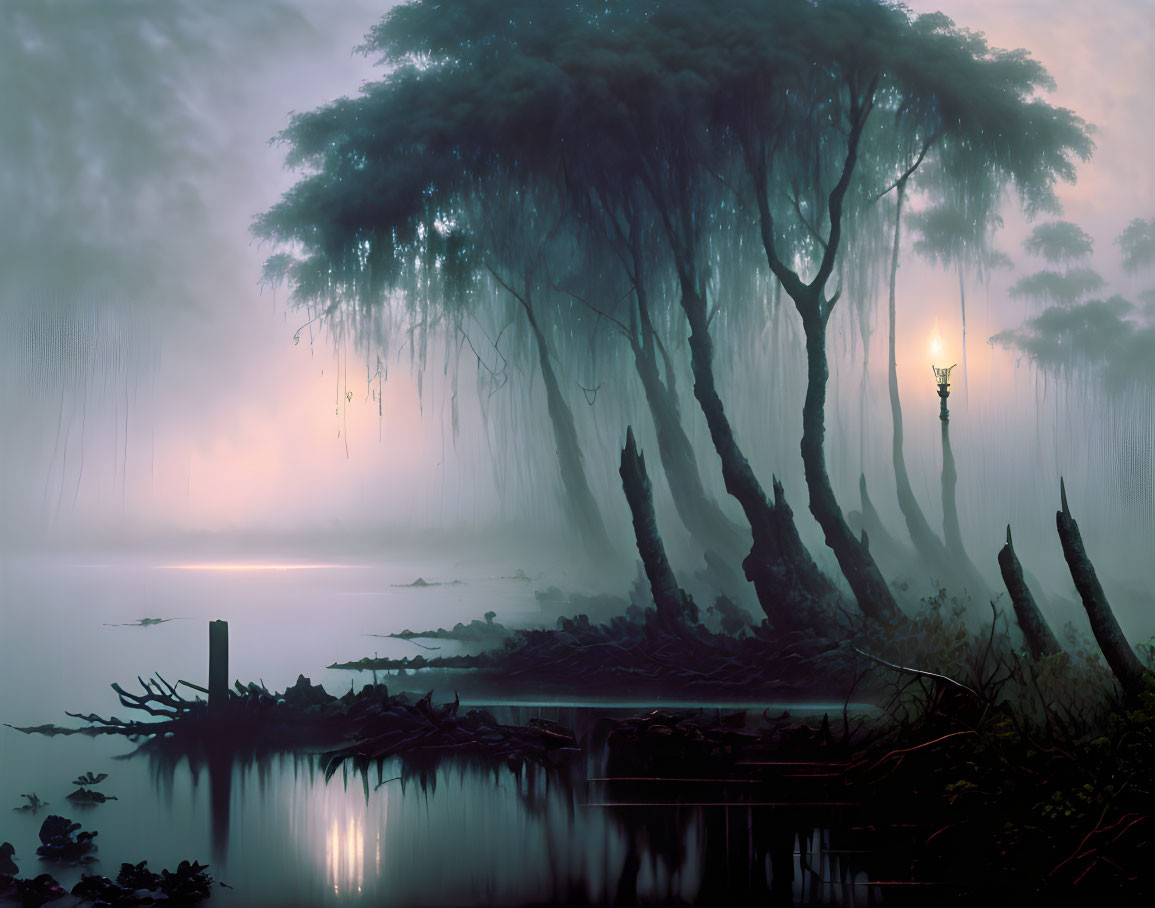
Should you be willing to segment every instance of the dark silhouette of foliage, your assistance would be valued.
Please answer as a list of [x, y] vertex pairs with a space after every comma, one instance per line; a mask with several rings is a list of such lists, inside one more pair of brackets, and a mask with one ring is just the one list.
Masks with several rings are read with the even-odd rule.
[[1093, 249], [1092, 237], [1075, 224], [1065, 221], [1051, 221], [1036, 226], [1023, 244], [1024, 248], [1029, 254], [1042, 257], [1049, 263], [1063, 263], [1080, 260], [1090, 256]]
[[1045, 270], [1020, 278], [1010, 289], [1011, 297], [1022, 297], [1035, 302], [1049, 302], [1064, 305], [1073, 305], [1090, 293], [1100, 289], [1106, 285], [1105, 280], [1094, 270], [1087, 268], [1073, 268], [1063, 272]]
[[992, 338], [992, 343], [1022, 351], [1043, 370], [1057, 374], [1077, 377], [1088, 374], [1095, 377], [1109, 390], [1123, 390], [1136, 385], [1150, 387], [1155, 380], [1150, 365], [1155, 359], [1155, 324], [1130, 318], [1135, 308], [1118, 294], [1106, 300], [1093, 300], [1068, 307], [1051, 307], [1018, 328], [1001, 332]]

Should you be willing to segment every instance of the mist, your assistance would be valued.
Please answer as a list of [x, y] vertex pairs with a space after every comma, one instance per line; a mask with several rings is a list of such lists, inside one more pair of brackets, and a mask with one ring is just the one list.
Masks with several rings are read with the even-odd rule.
[[[950, 147], [894, 192], [901, 168], [866, 157], [849, 189], [846, 238], [824, 286], [821, 344], [806, 346], [815, 324], [791, 298], [790, 274], [820, 274], [832, 216], [819, 192], [799, 187], [800, 164], [757, 190], [779, 198], [774, 235], [749, 199], [758, 168], [728, 149], [693, 177], [667, 172], [669, 210], [638, 188], [655, 143], [617, 146], [597, 130], [638, 100], [598, 72], [588, 98], [547, 94], [557, 73], [527, 52], [481, 85], [421, 79], [452, 56], [470, 17], [452, 2], [437, 20], [383, 18], [398, 5], [384, 0], [174, 0], [8, 0], [0, 5], [0, 621], [14, 676], [36, 678], [39, 665], [16, 641], [87, 627], [99, 646], [61, 638], [56, 677], [33, 699], [6, 698], [3, 720], [31, 726], [83, 708], [77, 693], [157, 668], [201, 682], [206, 619], [232, 620], [235, 676], [287, 689], [301, 671], [334, 689], [351, 686], [342, 660], [411, 658], [408, 641], [365, 639], [495, 616], [511, 628], [554, 627], [558, 599], [592, 613], [604, 604], [661, 611], [637, 513], [624, 493], [627, 428], [645, 456], [655, 527], [675, 592], [706, 610], [722, 595], [755, 627], [790, 590], [869, 613], [881, 588], [903, 614], [954, 596], [972, 631], [1010, 604], [997, 556], [1009, 537], [1050, 626], [1086, 637], [1091, 626], [1055, 529], [1061, 483], [1122, 633], [1134, 646], [1155, 638], [1155, 174], [1149, 164], [1155, 120], [1155, 20], [1143, 2], [910, 0], [911, 16], [941, 11], [997, 48], [1023, 48], [1045, 71], [1025, 98], [1052, 106], [1076, 138], [1034, 137], [1063, 148], [1047, 179], [1016, 173], [981, 189], [951, 173]], [[413, 809], [320, 796], [304, 782], [287, 811], [310, 812], [295, 843], [316, 862], [338, 845], [317, 830], [331, 822], [415, 824]], [[602, 819], [566, 825], [553, 801], [539, 825], [629, 862], [630, 836]], [[814, 349], [824, 350], [829, 377], [818, 412], [819, 454], [846, 538], [831, 530], [810, 453]], [[520, 96], [574, 101], [558, 118], [559, 149], [516, 145], [554, 111], [501, 106]], [[958, 482], [948, 494], [935, 367], [951, 366], [948, 433]], [[888, 372], [892, 253], [897, 387], [904, 436], [897, 468]], [[787, 573], [756, 579], [771, 516]], [[570, 15], [511, 0], [510, 30]], [[588, 58], [560, 43], [574, 72], [635, 51], [609, 43]], [[924, 137], [896, 114], [885, 124], [914, 161]], [[929, 560], [904, 496], [907, 485], [944, 560]], [[154, 614], [165, 619], [144, 645], [113, 630]], [[322, 888], [361, 886], [368, 863], [342, 875], [330, 858]], [[44, 753], [20, 742], [6, 756], [29, 777]], [[717, 134], [738, 128], [730, 110], [696, 110]], [[465, 822], [441, 801], [434, 811], [443, 839]], [[701, 149], [661, 124], [653, 130], [690, 159]], [[516, 879], [518, 897], [548, 898], [549, 881]], [[458, 130], [474, 141], [476, 174], [450, 140]], [[112, 843], [143, 848], [142, 837], [110, 820]], [[605, 145], [570, 156], [585, 123]], [[249, 790], [250, 807], [272, 824], [289, 822]], [[423, 647], [456, 657], [470, 648], [457, 640]], [[515, 838], [525, 819], [512, 807], [502, 835]], [[833, 186], [838, 172], [829, 159], [813, 168]], [[685, 237], [667, 215], [685, 201]], [[873, 588], [854, 565], [878, 563]], [[478, 787], [468, 801], [496, 809]]]
[[[530, 363], [498, 392], [482, 384], [459, 335], [419, 354], [398, 342], [388, 353], [331, 330], [259, 280], [268, 245], [251, 240], [248, 226], [293, 180], [274, 137], [292, 111], [305, 111], [381, 76], [371, 57], [351, 52], [385, 7], [343, 4], [337, 16], [309, 4], [267, 3], [234, 10], [176, 5], [162, 17], [143, 17], [131, 2], [84, 14], [67, 4], [10, 4], [6, 10], [6, 209], [22, 214], [5, 222], [3, 537], [11, 545], [155, 538], [157, 533], [355, 534], [419, 526], [450, 530], [516, 527], [531, 513], [565, 536]], [[1023, 526], [1033, 560], [1058, 567], [1047, 529], [1058, 476], [1064, 474], [1093, 534], [1122, 542], [1103, 547], [1113, 573], [1132, 575], [1151, 533], [1150, 513], [1116, 465], [1116, 434], [1150, 440], [1149, 397], [1128, 402], [983, 343], [1038, 313], [1009, 290], [1031, 265], [1021, 245], [1030, 227], [1009, 203], [996, 243], [1019, 267], [966, 277], [973, 290], [966, 400], [954, 413], [963, 530], [988, 574], [1002, 524]], [[1096, 239], [1093, 264], [1112, 294], [1139, 295], [1150, 274], [1124, 275], [1113, 239], [1155, 193], [1129, 150], [1144, 147], [1145, 96], [1109, 73], [1150, 70], [1137, 37], [1151, 24], [1127, 4], [1080, 39], [1081, 55], [1062, 54], [1077, 12], [1040, 30], [1025, 3], [1007, 9], [966, 3], [947, 11], [1003, 46], [1027, 44], [1057, 79], [1052, 103], [1073, 108], [1095, 125], [1096, 152], [1073, 186], [1059, 187], [1064, 215]], [[840, 496], [852, 508], [861, 471], [889, 524], [898, 516], [887, 487], [884, 332], [869, 331], [869, 394], [861, 395], [862, 319], [877, 324], [880, 286], [837, 315], [831, 331], [830, 469]], [[789, 386], [798, 328], [788, 311], [775, 317], [722, 379], [735, 421], [760, 473], [782, 476], [789, 499], [801, 504], [805, 493], [796, 447], [802, 388]], [[937, 475], [929, 337], [937, 332], [956, 359], [960, 337], [949, 272], [937, 271], [907, 249], [899, 276], [899, 370], [913, 480], [925, 508], [935, 511]], [[616, 485], [615, 449], [628, 422], [649, 441], [635, 386], [605, 384], [602, 365], [588, 356], [561, 359], [599, 502], [620, 535], [629, 525]], [[728, 508], [701, 415], [685, 406], [687, 429], [703, 462], [706, 487]], [[801, 533], [822, 558], [818, 528], [802, 516]], [[671, 537], [682, 532], [667, 506], [658, 513]], [[591, 404], [579, 390], [603, 385]], [[688, 356], [675, 349], [688, 386]]]

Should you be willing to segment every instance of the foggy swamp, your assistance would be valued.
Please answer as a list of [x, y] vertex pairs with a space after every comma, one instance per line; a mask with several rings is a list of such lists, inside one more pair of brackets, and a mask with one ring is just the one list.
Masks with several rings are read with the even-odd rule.
[[1155, 10], [1135, 0], [641, 0], [246, 0], [6, 0], [0, 4], [0, 825], [0, 904], [447, 905], [1148, 904], [1155, 895], [1155, 175], [1147, 161], [1155, 115]]

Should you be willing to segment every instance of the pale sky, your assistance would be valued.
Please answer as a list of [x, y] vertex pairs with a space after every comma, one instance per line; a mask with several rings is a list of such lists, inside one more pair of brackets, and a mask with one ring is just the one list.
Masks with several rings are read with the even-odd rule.
[[[327, 341], [292, 343], [293, 332], [304, 318], [255, 288], [260, 263], [268, 251], [249, 244], [249, 218], [271, 205], [294, 178], [282, 169], [283, 150], [266, 144], [292, 110], [308, 110], [340, 94], [352, 93], [374, 70], [349, 52], [388, 3], [343, 4], [337, 17], [326, 0], [304, 0], [299, 4], [321, 33], [314, 58], [269, 66], [241, 83], [216, 128], [222, 153], [214, 175], [198, 188], [205, 202], [220, 208], [218, 247], [239, 250], [229, 293], [208, 293], [193, 316], [175, 321], [161, 341], [161, 363], [147, 428], [136, 409], [122, 429], [122, 409], [84, 418], [80, 401], [49, 399], [40, 417], [52, 457], [44, 456], [25, 500], [63, 516], [139, 525], [326, 527], [403, 515], [429, 522], [452, 519], [457, 507], [484, 520], [482, 499], [493, 480], [483, 437], [463, 438], [455, 455], [440, 368], [428, 370], [434, 391], [420, 407], [404, 356], [390, 364], [381, 421], [365, 381], [365, 360], [349, 349], [337, 353]], [[1080, 168], [1078, 185], [1060, 187], [1066, 217], [1080, 224], [1096, 238], [1095, 267], [1113, 282], [1118, 278], [1118, 252], [1110, 243], [1131, 218], [1155, 216], [1155, 170], [1149, 164], [1155, 109], [1155, 4], [1146, 0], [950, 0], [946, 2], [911, 2], [915, 12], [941, 9], [963, 26], [984, 32], [996, 47], [1025, 47], [1048, 68], [1059, 86], [1049, 102], [1070, 108], [1096, 127], [1096, 157]], [[936, 321], [947, 345], [953, 341], [956, 288], [948, 274], [912, 267], [903, 272], [904, 292], [929, 301], [902, 322], [903, 345], [923, 351]], [[970, 330], [976, 359], [992, 355], [981, 341], [1020, 319], [997, 304], [1013, 274], [992, 285], [989, 319], [977, 305]], [[1024, 224], [1010, 210], [1000, 246], [1020, 262]], [[83, 423], [90, 452], [87, 467], [75, 454]], [[911, 408], [936, 405], [911, 389]], [[13, 412], [25, 413], [22, 400], [12, 400]]]

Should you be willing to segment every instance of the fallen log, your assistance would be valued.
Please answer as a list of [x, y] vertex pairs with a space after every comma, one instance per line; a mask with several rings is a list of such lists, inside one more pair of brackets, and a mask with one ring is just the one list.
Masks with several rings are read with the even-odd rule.
[[1035, 659], [1061, 652], [1061, 647], [1039, 609], [1035, 599], [1025, 581], [1021, 564], [1013, 548], [1010, 524], [1007, 525], [1006, 544], [998, 552], [998, 561], [1004, 582], [1011, 598], [1017, 621], [1032, 655]]
[[1077, 523], [1070, 514], [1065, 491], [1065, 485], [1061, 479], [1061, 509], [1056, 514], [1057, 529], [1072, 578], [1080, 594], [1095, 638], [1106, 659], [1108, 665], [1128, 696], [1136, 696], [1143, 686], [1143, 667], [1122, 632], [1102, 588], [1094, 568], [1086, 552]]

